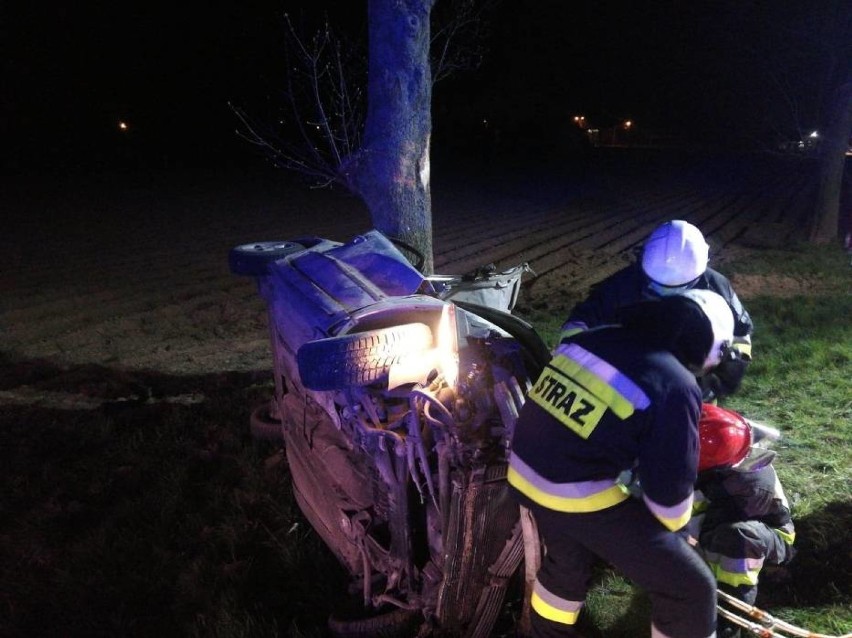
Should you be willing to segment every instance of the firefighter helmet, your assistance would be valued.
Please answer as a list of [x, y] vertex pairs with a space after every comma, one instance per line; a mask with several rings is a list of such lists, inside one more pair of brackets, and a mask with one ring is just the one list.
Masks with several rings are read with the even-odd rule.
[[708, 264], [709, 247], [700, 230], [695, 226], [683, 220], [673, 220], [664, 223], [655, 229], [645, 242], [642, 258], [642, 270], [655, 285], [655, 290], [664, 295], [667, 289], [674, 289], [669, 292], [677, 292], [678, 288], [689, 284], [703, 274]]
[[705, 372], [719, 364], [730, 347], [733, 341], [734, 319], [733, 312], [728, 304], [722, 296], [715, 292], [703, 289], [690, 289], [680, 293], [680, 295], [689, 299], [697, 304], [709, 321], [713, 338], [712, 344], [701, 367], [701, 372]]
[[751, 447], [752, 439], [751, 429], [747, 421], [737, 413], [715, 405], [703, 403], [698, 426], [699, 434], [699, 457], [698, 472], [708, 469], [734, 467], [743, 461], [748, 455]]

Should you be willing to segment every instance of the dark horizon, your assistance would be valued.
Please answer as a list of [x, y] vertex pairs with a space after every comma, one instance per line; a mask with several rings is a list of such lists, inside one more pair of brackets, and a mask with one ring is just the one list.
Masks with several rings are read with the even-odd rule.
[[[212, 8], [196, 1], [175, 6], [135, 3], [114, 10], [105, 6], [59, 6], [46, 13], [35, 4], [6, 7], [9, 53], [3, 65], [8, 88], [2, 101], [3, 169], [14, 171], [46, 167], [74, 169], [119, 165], [129, 167], [255, 162], [251, 147], [236, 137], [237, 119], [227, 106], [230, 101], [260, 113], [276, 102], [283, 79], [283, 12], [305, 16], [304, 2], [265, 0], [250, 10], [232, 2]], [[642, 132], [666, 135], [682, 143], [746, 148], [774, 144], [780, 132], [767, 125], [766, 96], [757, 97], [754, 79], [746, 73], [745, 51], [763, 44], [745, 42], [758, 26], [742, 21], [731, 3], [691, 3], [687, 6], [626, 7], [612, 0], [576, 8], [553, 0], [542, 0], [530, 11], [503, 1], [489, 14], [486, 53], [478, 70], [459, 73], [435, 86], [433, 100], [435, 148], [460, 149], [481, 143], [483, 121], [534, 148], [538, 141], [577, 137], [570, 118], [581, 113], [593, 127], [604, 129], [630, 119], [636, 138]], [[332, 24], [357, 40], [365, 31], [366, 3], [312, 2], [304, 20], [315, 25], [325, 12]], [[796, 16], [790, 6], [777, 15]]]

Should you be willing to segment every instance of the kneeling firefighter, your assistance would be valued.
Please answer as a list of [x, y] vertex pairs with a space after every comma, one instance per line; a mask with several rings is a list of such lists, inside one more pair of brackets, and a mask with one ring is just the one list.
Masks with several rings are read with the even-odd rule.
[[[678, 531], [690, 520], [698, 463], [698, 426], [702, 395], [694, 374], [709, 371], [723, 359], [732, 341], [734, 318], [723, 297], [708, 290], [693, 290], [634, 305], [622, 310], [619, 324], [576, 333], [563, 339], [554, 351], [554, 356], [530, 392], [515, 427], [507, 479], [519, 503], [532, 511], [546, 552], [534, 583], [531, 620], [533, 636], [577, 636], [576, 626], [597, 557], [603, 559], [647, 592], [652, 602], [652, 637], [707, 638], [716, 634], [716, 583], [709, 567]], [[638, 474], [644, 492], [641, 499], [631, 498], [617, 477], [629, 469]]]
[[[712, 405], [704, 405], [699, 423], [699, 460], [693, 520], [689, 524], [690, 534], [698, 540], [698, 547], [714, 574], [720, 589], [753, 606], [757, 595], [759, 574], [764, 564], [784, 564], [792, 558], [795, 535], [789, 504], [772, 463], [776, 455], [774, 451], [752, 445], [754, 437], [751, 424], [737, 413]], [[718, 633], [720, 637], [731, 638], [740, 635], [740, 628], [720, 619]]]

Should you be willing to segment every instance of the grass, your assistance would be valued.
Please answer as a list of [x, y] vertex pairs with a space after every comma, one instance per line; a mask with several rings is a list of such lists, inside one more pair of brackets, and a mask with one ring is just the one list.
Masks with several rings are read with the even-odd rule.
[[[343, 574], [298, 512], [289, 489], [286, 463], [278, 463], [274, 448], [254, 446], [247, 436], [246, 408], [267, 395], [269, 388], [252, 375], [213, 375], [191, 379], [148, 378], [165, 393], [178, 392], [185, 383], [205, 392], [206, 402], [190, 406], [165, 403], [105, 403], [100, 410], [79, 411], [10, 406], [0, 408], [0, 464], [5, 469], [0, 525], [0, 636], [320, 636], [322, 621], [341, 589]], [[37, 384], [61, 383], [76, 371], [49, 371]], [[20, 362], [5, 361], [5, 372], [21, 366]], [[98, 376], [105, 379], [111, 372], [100, 369]]]
[[852, 555], [848, 552], [852, 534], [852, 395], [849, 376], [852, 369], [852, 296], [849, 285], [850, 269], [847, 257], [838, 250], [820, 250], [805, 246], [789, 251], [766, 252], [732, 265], [740, 272], [800, 277], [818, 281], [820, 294], [782, 299], [762, 295], [748, 301], [748, 308], [755, 321], [755, 358], [740, 392], [730, 402], [731, 407], [756, 420], [765, 421], [779, 428], [784, 436], [775, 447], [780, 455], [775, 465], [791, 503], [797, 528], [798, 555], [790, 567], [791, 581], [767, 590], [765, 598], [776, 598], [779, 607], [772, 612], [779, 617], [824, 633], [852, 632]]
[[[0, 357], [0, 390], [26, 385], [38, 389], [95, 393], [105, 401], [93, 411], [0, 404], [0, 465], [4, 472], [0, 502], [0, 636], [214, 636], [218, 637], [323, 636], [326, 616], [343, 600], [346, 576], [294, 505], [287, 466], [273, 446], [253, 443], [248, 436], [247, 410], [270, 393], [268, 374], [214, 374], [190, 378], [85, 367], [59, 368], [45, 361], [23, 361]], [[777, 467], [793, 506], [799, 552], [786, 579], [766, 577], [758, 601], [775, 615], [822, 633], [852, 632], [852, 509], [850, 463], [852, 409], [849, 382], [852, 353], [852, 298], [848, 292], [849, 264], [843, 253], [798, 248], [749, 256], [726, 264], [727, 272], [819, 280], [819, 294], [796, 297], [758, 296], [744, 300], [756, 323], [755, 358], [740, 392], [728, 404], [751, 418], [773, 424], [782, 430]], [[609, 570], [602, 570], [588, 601], [596, 635], [611, 637], [648, 635], [648, 606], [643, 594]], [[132, 402], [110, 400], [121, 384], [151, 388], [151, 399]], [[548, 340], [553, 341], [563, 317], [543, 316], [531, 318]], [[184, 405], [163, 399], [192, 391], [204, 395], [205, 401]]]

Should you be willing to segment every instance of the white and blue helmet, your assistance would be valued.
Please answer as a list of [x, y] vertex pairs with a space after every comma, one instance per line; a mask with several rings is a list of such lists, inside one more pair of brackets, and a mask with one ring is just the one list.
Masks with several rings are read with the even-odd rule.
[[695, 226], [683, 220], [673, 220], [664, 223], [655, 229], [645, 242], [642, 258], [642, 269], [660, 294], [675, 293], [681, 288], [686, 287], [703, 274], [707, 267], [709, 255], [709, 247], [700, 230]]
[[678, 293], [679, 295], [689, 299], [697, 304], [709, 322], [712, 333], [712, 344], [701, 367], [701, 372], [706, 372], [719, 364], [727, 350], [731, 345], [733, 340], [734, 320], [733, 311], [723, 297], [717, 293], [706, 289], [691, 289]]

